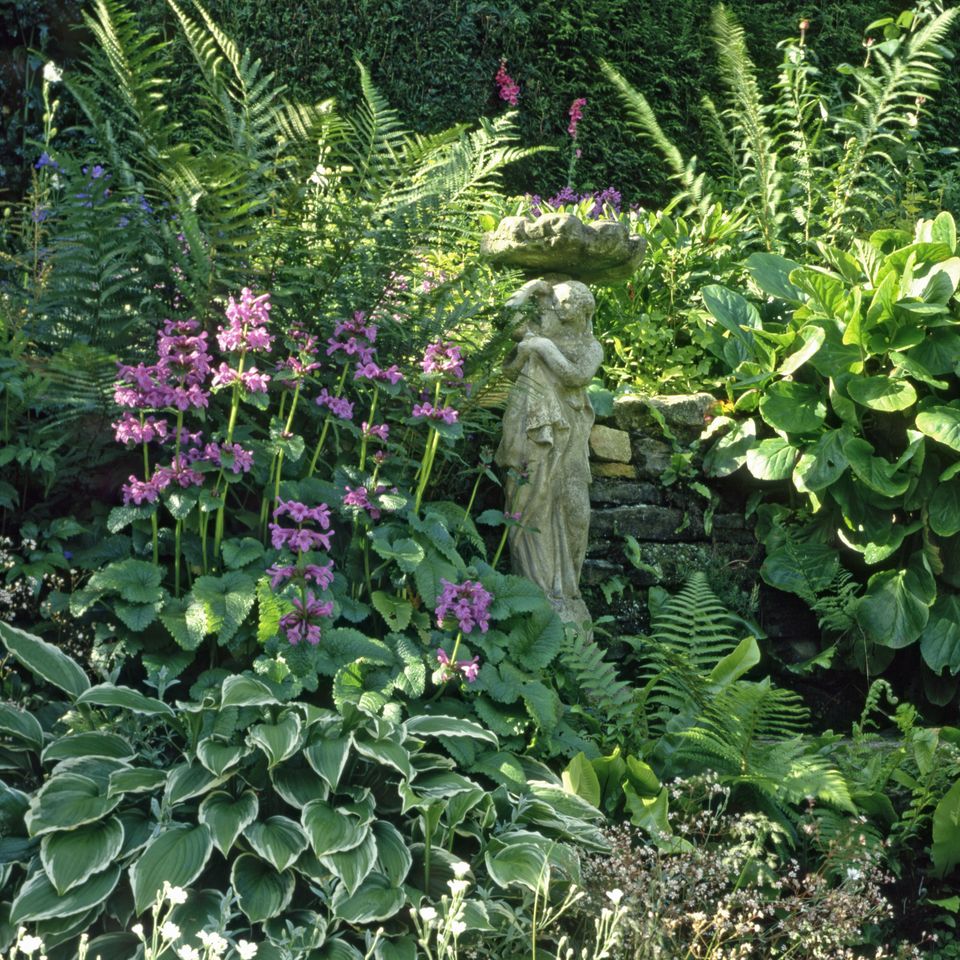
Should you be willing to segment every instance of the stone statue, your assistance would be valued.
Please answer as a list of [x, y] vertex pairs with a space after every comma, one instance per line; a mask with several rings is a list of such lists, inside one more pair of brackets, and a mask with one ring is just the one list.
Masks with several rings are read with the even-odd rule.
[[496, 455], [497, 464], [508, 471], [505, 485], [507, 513], [520, 514], [520, 525], [511, 529], [509, 538], [513, 568], [542, 587], [564, 620], [583, 624], [591, 619], [579, 592], [579, 579], [586, 552], [590, 519], [588, 442], [594, 414], [585, 389], [602, 363], [602, 347], [593, 335], [591, 322], [596, 303], [589, 289], [579, 281], [536, 279], [526, 283], [506, 304], [516, 309], [533, 300], [538, 312], [534, 321], [519, 325], [514, 334], [519, 343], [505, 361], [504, 371], [513, 382], [504, 417], [502, 439]]

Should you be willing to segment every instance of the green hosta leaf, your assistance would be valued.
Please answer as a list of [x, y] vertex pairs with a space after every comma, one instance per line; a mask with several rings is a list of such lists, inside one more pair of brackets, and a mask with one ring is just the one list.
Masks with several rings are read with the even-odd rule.
[[925, 435], [947, 446], [956, 451], [960, 452], [960, 409], [946, 406], [934, 406], [923, 411], [917, 415], [916, 422], [917, 429]]
[[302, 722], [298, 713], [292, 711], [287, 713], [275, 724], [263, 723], [253, 726], [248, 733], [248, 742], [262, 750], [267, 755], [270, 768], [293, 755], [301, 747], [303, 740]]
[[200, 874], [209, 859], [213, 846], [210, 829], [202, 823], [196, 826], [180, 823], [172, 823], [161, 833], [148, 843], [142, 854], [130, 869], [130, 878], [136, 913], [143, 913], [149, 908], [166, 880], [173, 886], [188, 887]]
[[135, 753], [134, 749], [127, 740], [117, 734], [92, 732], [69, 734], [54, 741], [45, 749], [42, 758], [45, 763], [75, 757], [102, 757], [124, 759], [132, 757]]
[[412, 858], [407, 841], [395, 826], [387, 821], [377, 820], [372, 826], [378, 849], [377, 868], [389, 881], [393, 886], [398, 887], [404, 882], [412, 866]]
[[102, 904], [113, 891], [120, 877], [120, 867], [116, 865], [92, 877], [65, 895], [59, 894], [44, 872], [37, 872], [23, 884], [13, 901], [10, 911], [10, 924], [29, 924], [76, 915]]
[[330, 905], [335, 916], [349, 923], [362, 924], [383, 921], [395, 916], [406, 905], [406, 895], [404, 891], [390, 884], [389, 879], [374, 873], [366, 879], [351, 896], [345, 885], [339, 886], [331, 899]]
[[906, 380], [893, 378], [886, 376], [852, 378], [847, 386], [847, 392], [853, 400], [871, 409], [883, 412], [893, 412], [907, 409], [916, 403], [917, 397], [914, 387]]
[[960, 479], [952, 479], [938, 485], [934, 491], [928, 506], [930, 528], [940, 536], [948, 537], [960, 532]]
[[376, 763], [391, 767], [399, 772], [407, 779], [412, 779], [414, 774], [410, 762], [410, 752], [398, 742], [387, 738], [379, 739], [370, 738], [358, 733], [354, 738], [354, 745], [357, 752], [368, 759]]
[[250, 537], [239, 538], [224, 541], [221, 547], [225, 565], [230, 569], [236, 569], [244, 567], [253, 563], [263, 561], [264, 549], [260, 541]]
[[226, 678], [223, 682], [221, 688], [221, 710], [231, 707], [250, 706], [267, 706], [274, 705], [279, 702], [270, 688], [264, 683], [256, 678], [245, 675], [235, 675]]
[[328, 785], [306, 763], [301, 753], [289, 761], [270, 770], [270, 777], [277, 792], [284, 801], [298, 810], [313, 799], [327, 797], [329, 793]]
[[324, 779], [331, 789], [336, 789], [346, 763], [352, 741], [350, 736], [343, 737], [322, 739], [314, 742], [304, 750], [304, 756], [311, 767]]
[[747, 450], [746, 457], [747, 468], [755, 478], [765, 480], [780, 480], [788, 478], [792, 474], [798, 453], [797, 449], [787, 442], [778, 437], [764, 440], [755, 446]]
[[375, 836], [370, 828], [366, 826], [363, 840], [356, 846], [344, 851], [318, 856], [322, 864], [328, 868], [341, 882], [351, 896], [356, 893], [359, 887], [371, 872], [377, 860], [378, 850]]
[[804, 492], [815, 492], [825, 489], [835, 482], [848, 468], [848, 461], [843, 451], [843, 445], [850, 435], [844, 430], [827, 430], [813, 445], [806, 448], [796, 465], [793, 476], [794, 482], [798, 489]]
[[165, 798], [168, 804], [174, 805], [195, 797], [200, 796], [221, 785], [231, 775], [223, 776], [216, 776], [207, 769], [201, 763], [192, 762], [178, 764], [168, 775], [165, 792]]
[[957, 781], [943, 797], [936, 806], [933, 817], [931, 857], [933, 861], [935, 876], [943, 877], [960, 862], [960, 781]]
[[130, 768], [116, 771], [110, 775], [107, 796], [112, 797], [118, 795], [151, 792], [162, 786], [166, 781], [168, 774], [166, 770], [160, 770], [149, 768]]
[[207, 737], [197, 746], [197, 757], [205, 768], [212, 774], [219, 777], [227, 770], [238, 763], [245, 756], [249, 754], [249, 748], [242, 744], [229, 744]]
[[282, 872], [292, 865], [309, 845], [308, 838], [298, 824], [284, 816], [273, 816], [264, 821], [252, 823], [244, 829], [243, 835], [257, 854], [263, 859], [271, 863], [278, 872]]
[[56, 774], [48, 780], [32, 798], [25, 820], [29, 836], [39, 836], [59, 830], [70, 829], [100, 820], [120, 803], [121, 796], [110, 797], [103, 794], [98, 783], [88, 777], [69, 772]]
[[88, 689], [77, 698], [77, 704], [95, 704], [99, 706], [113, 707], [139, 714], [172, 717], [176, 714], [170, 706], [155, 698], [147, 696], [129, 687], [103, 683]]
[[280, 874], [271, 866], [251, 854], [243, 854], [235, 860], [231, 872], [231, 883], [237, 895], [239, 907], [251, 923], [258, 923], [280, 915], [288, 906], [292, 898], [296, 880], [291, 870]]
[[420, 738], [432, 737], [466, 737], [486, 741], [496, 748], [497, 740], [495, 735], [473, 721], [461, 718], [439, 715], [424, 715], [413, 716], [404, 723], [405, 730], [409, 735]]
[[164, 605], [160, 614], [160, 619], [175, 641], [183, 650], [192, 651], [197, 649], [206, 634], [213, 629], [209, 625], [205, 606], [190, 596], [181, 598], [168, 598]]
[[12, 738], [38, 751], [42, 749], [44, 741], [43, 729], [33, 715], [27, 712], [16, 708], [9, 704], [0, 703], [0, 736]]
[[218, 633], [218, 642], [222, 645], [227, 643], [232, 639], [252, 608], [256, 595], [256, 585], [254, 580], [246, 574], [239, 571], [232, 571], [220, 577], [207, 576], [199, 577], [194, 583], [192, 593], [195, 600], [203, 604], [206, 614], [208, 631]]
[[896, 466], [883, 458], [873, 456], [874, 449], [869, 442], [859, 437], [854, 437], [844, 442], [843, 451], [854, 474], [870, 489], [887, 497], [893, 498], [902, 496], [908, 489], [910, 481], [907, 477], [896, 478]]
[[301, 821], [306, 831], [315, 854], [320, 857], [354, 849], [362, 843], [370, 830], [354, 817], [338, 811], [322, 800], [317, 799], [307, 804], [301, 812]]
[[775, 429], [788, 433], [811, 433], [817, 431], [822, 425], [826, 415], [826, 405], [817, 387], [791, 381], [778, 381], [768, 387], [760, 401], [759, 407], [761, 415], [766, 422]]
[[865, 594], [858, 605], [856, 614], [857, 621], [869, 639], [879, 645], [894, 648], [906, 647], [916, 641], [927, 624], [930, 613], [925, 586], [913, 570], [883, 571], [871, 577]]
[[789, 279], [790, 273], [802, 265], [795, 261], [770, 253], [753, 253], [746, 261], [747, 269], [758, 286], [764, 293], [799, 304], [803, 300], [802, 292]]
[[120, 594], [122, 599], [134, 604], [152, 604], [161, 600], [164, 592], [161, 587], [162, 573], [160, 567], [146, 561], [131, 559], [127, 559], [109, 564], [90, 578], [89, 585], [92, 589], [107, 590]]
[[77, 697], [90, 687], [90, 683], [85, 673], [79, 665], [53, 645], [32, 634], [12, 626], [4, 621], [0, 621], [0, 640], [15, 659], [37, 676], [73, 697]]
[[73, 830], [51, 833], [44, 836], [41, 845], [41, 859], [45, 872], [56, 890], [61, 896], [112, 864], [122, 848], [124, 837], [123, 827], [119, 819], [112, 816], [103, 821], [86, 825]]
[[490, 844], [485, 853], [485, 865], [490, 876], [499, 887], [508, 888], [515, 885], [524, 887], [533, 892], [540, 891], [547, 866], [547, 857], [540, 845], [533, 842], [514, 841], [508, 844]]
[[390, 630], [403, 631], [409, 626], [413, 611], [412, 604], [407, 600], [393, 596], [382, 591], [375, 591], [371, 597], [374, 608], [380, 613]]
[[240, 833], [256, 819], [259, 808], [257, 796], [252, 790], [246, 790], [238, 799], [234, 799], [229, 793], [219, 791], [209, 794], [200, 805], [198, 816], [199, 822], [209, 829], [214, 845], [226, 857]]
[[600, 783], [596, 772], [584, 753], [581, 752], [574, 756], [562, 773], [562, 782], [565, 790], [580, 797], [593, 806], [600, 807], [601, 795]]
[[925, 662], [935, 674], [940, 675], [946, 668], [953, 677], [960, 672], [960, 597], [951, 594], [938, 597], [931, 610], [929, 620], [922, 633], [920, 647]]

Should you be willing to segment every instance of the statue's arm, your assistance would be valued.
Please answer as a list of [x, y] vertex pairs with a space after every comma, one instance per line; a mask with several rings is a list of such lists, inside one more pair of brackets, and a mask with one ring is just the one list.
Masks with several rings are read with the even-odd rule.
[[598, 341], [592, 339], [573, 361], [569, 360], [551, 340], [541, 337], [530, 337], [521, 342], [517, 350], [518, 358], [524, 358], [531, 353], [536, 354], [563, 385], [569, 387], [584, 386], [590, 383], [602, 361], [602, 348]]

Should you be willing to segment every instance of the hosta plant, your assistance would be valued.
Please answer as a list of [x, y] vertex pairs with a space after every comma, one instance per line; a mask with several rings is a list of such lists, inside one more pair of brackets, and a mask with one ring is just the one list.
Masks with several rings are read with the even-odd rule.
[[949, 213], [919, 222], [914, 234], [884, 229], [843, 249], [821, 245], [819, 256], [804, 265], [772, 254], [754, 254], [746, 263], [765, 302], [759, 306], [720, 285], [703, 288], [703, 300], [714, 322], [714, 348], [731, 369], [729, 389], [738, 418], [721, 417], [712, 428], [725, 431], [706, 463], [715, 475], [726, 475], [742, 465], [759, 481], [787, 481], [795, 492], [794, 506], [770, 506], [759, 529], [769, 551], [761, 572], [769, 584], [813, 600], [831, 589], [842, 561], [866, 581], [861, 595], [849, 604], [848, 652], [870, 673], [889, 663], [896, 650], [916, 645], [922, 658], [926, 695], [943, 704], [953, 696], [960, 667], [960, 605], [956, 558], [960, 542], [960, 413], [956, 396], [960, 314], [955, 295], [960, 279], [956, 227]]

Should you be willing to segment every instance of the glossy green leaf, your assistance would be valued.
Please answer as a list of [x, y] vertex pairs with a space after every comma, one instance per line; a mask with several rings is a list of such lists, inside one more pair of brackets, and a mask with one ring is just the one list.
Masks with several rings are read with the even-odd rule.
[[251, 923], [259, 923], [281, 914], [288, 906], [292, 898], [295, 886], [295, 878], [292, 872], [279, 873], [269, 864], [250, 854], [243, 854], [234, 861], [231, 871], [231, 883], [237, 895], [240, 909]]
[[236, 675], [225, 678], [221, 687], [221, 710], [233, 706], [263, 706], [277, 704], [278, 700], [270, 688], [265, 683], [252, 677], [244, 675]]
[[960, 780], [948, 790], [934, 809], [932, 831], [933, 843], [930, 851], [934, 867], [934, 876], [943, 877], [960, 862]]
[[782, 480], [791, 477], [798, 454], [798, 450], [788, 442], [777, 437], [764, 440], [747, 450], [746, 462], [749, 472], [758, 479], [767, 480]]
[[375, 740], [358, 733], [354, 738], [355, 749], [359, 754], [376, 763], [391, 767], [408, 779], [413, 779], [413, 770], [410, 763], [410, 752], [398, 742], [387, 738]]
[[746, 267], [759, 288], [766, 294], [799, 304], [803, 298], [802, 292], [789, 279], [790, 273], [801, 266], [795, 261], [770, 253], [753, 253], [746, 261]]
[[867, 589], [856, 610], [856, 619], [869, 640], [880, 645], [896, 649], [907, 646], [916, 641], [927, 624], [930, 613], [929, 605], [926, 601], [926, 593], [915, 572], [909, 570], [883, 571], [870, 577]]
[[759, 407], [761, 415], [766, 422], [775, 429], [788, 433], [800, 434], [816, 432], [821, 426], [826, 416], [826, 404], [818, 389], [813, 386], [792, 381], [778, 381], [768, 387], [760, 401]]
[[778, 376], [790, 376], [816, 355], [826, 340], [826, 333], [823, 328], [809, 324], [801, 330], [799, 335], [801, 342], [800, 346], [784, 360], [776, 372]]
[[946, 406], [934, 406], [919, 413], [916, 418], [916, 427], [920, 432], [945, 445], [956, 451], [960, 452], [960, 409]]
[[157, 789], [165, 783], [168, 775], [168, 771], [149, 768], [130, 768], [113, 772], [109, 777], [108, 796], [112, 797], [119, 794], [149, 792]]
[[852, 378], [847, 386], [847, 392], [852, 399], [864, 406], [882, 412], [894, 412], [907, 409], [915, 404], [917, 399], [916, 391], [909, 381], [885, 376]]
[[83, 732], [63, 736], [50, 743], [43, 753], [42, 760], [47, 763], [74, 757], [102, 757], [118, 759], [126, 759], [134, 756], [135, 752], [130, 742], [117, 734], [102, 732]]
[[294, 863], [309, 844], [308, 838], [299, 825], [288, 818], [281, 816], [272, 816], [263, 821], [253, 822], [244, 829], [243, 835], [255, 852], [263, 859], [272, 864], [277, 871], [281, 873]]
[[166, 880], [173, 886], [188, 887], [199, 875], [208, 861], [213, 848], [210, 830], [202, 823], [196, 826], [183, 823], [171, 823], [160, 834], [150, 841], [130, 870], [130, 880], [137, 914], [149, 909]]
[[378, 856], [378, 849], [375, 836], [370, 828], [365, 828], [364, 837], [358, 845], [347, 850], [318, 856], [322, 864], [328, 868], [341, 882], [351, 897], [372, 871]]
[[250, 728], [247, 739], [250, 744], [259, 748], [266, 754], [271, 768], [291, 756], [299, 749], [303, 741], [302, 722], [298, 713], [290, 710], [275, 723], [265, 723], [257, 724]]
[[123, 846], [124, 830], [120, 820], [114, 815], [102, 821], [85, 825], [75, 829], [46, 834], [41, 841], [41, 859], [45, 872], [56, 890], [61, 896], [112, 864]]
[[89, 878], [86, 882], [74, 888], [64, 895], [59, 894], [44, 871], [38, 871], [21, 886], [11, 906], [10, 917], [11, 924], [32, 924], [40, 921], [72, 916], [83, 913], [103, 903], [115, 888], [120, 876], [120, 867], [115, 865]]
[[362, 843], [369, 831], [357, 818], [341, 812], [319, 798], [307, 804], [301, 812], [301, 822], [306, 831], [315, 855], [320, 857], [353, 849]]
[[929, 620], [925, 627], [921, 636], [920, 647], [924, 661], [935, 674], [939, 675], [946, 669], [952, 677], [960, 673], [960, 597], [954, 594], [939, 596], [931, 609]]
[[129, 687], [103, 683], [86, 690], [76, 699], [79, 704], [93, 704], [127, 710], [139, 714], [171, 717], [175, 715], [172, 708], [158, 699], [147, 696]]
[[174, 805], [204, 794], [222, 784], [229, 774], [225, 776], [218, 776], [212, 773], [201, 764], [196, 762], [178, 764], [169, 772], [166, 785], [165, 796], [167, 803]]
[[406, 895], [404, 891], [393, 885], [383, 876], [374, 874], [366, 878], [352, 896], [344, 885], [339, 886], [331, 899], [330, 903], [334, 916], [349, 923], [362, 924], [384, 921], [396, 915], [406, 905]]
[[485, 852], [484, 858], [487, 871], [493, 881], [502, 888], [521, 886], [532, 892], [539, 891], [546, 871], [547, 858], [545, 852], [540, 845], [532, 842], [516, 841], [508, 844], [499, 843], [490, 845]]
[[303, 753], [308, 763], [326, 782], [332, 789], [336, 789], [346, 763], [352, 741], [349, 736], [316, 740], [304, 749]]
[[73, 697], [77, 697], [90, 687], [90, 683], [85, 673], [79, 665], [55, 646], [32, 634], [12, 626], [4, 621], [0, 621], [0, 640], [15, 659], [37, 676]]
[[928, 509], [930, 527], [938, 535], [948, 537], [960, 532], [960, 479], [956, 478], [938, 484], [929, 502]]
[[582, 751], [574, 756], [563, 771], [561, 777], [564, 789], [582, 798], [595, 807], [599, 807], [601, 800], [601, 791], [600, 784], [595, 769]]
[[463, 718], [440, 715], [433, 715], [421, 714], [410, 718], [404, 724], [405, 731], [412, 736], [420, 738], [435, 737], [441, 737], [470, 738], [488, 742], [493, 746], [498, 745], [497, 737], [492, 733], [474, 721]]
[[231, 767], [235, 766], [241, 759], [249, 753], [249, 748], [243, 744], [230, 744], [217, 740], [212, 737], [207, 737], [197, 745], [197, 757], [203, 766], [211, 773], [219, 777]]
[[843, 475], [849, 465], [843, 450], [843, 445], [850, 435], [844, 430], [828, 430], [813, 444], [806, 447], [795, 467], [793, 474], [794, 485], [802, 492], [817, 492], [827, 488]]
[[377, 845], [377, 870], [386, 877], [393, 886], [399, 887], [406, 879], [412, 866], [412, 857], [407, 840], [394, 825], [387, 821], [377, 820], [372, 826]]
[[100, 785], [92, 779], [78, 774], [66, 772], [56, 774], [48, 780], [32, 798], [25, 820], [29, 836], [39, 836], [60, 830], [70, 829], [100, 820], [120, 803], [121, 796], [110, 797], [101, 792]]
[[255, 821], [259, 810], [259, 803], [254, 791], [247, 789], [237, 799], [222, 790], [209, 794], [200, 805], [198, 815], [199, 822], [208, 828], [214, 844], [221, 853], [226, 856], [243, 830]]
[[843, 451], [854, 474], [871, 490], [884, 496], [893, 498], [901, 496], [907, 491], [910, 482], [908, 477], [896, 477], [896, 466], [883, 458], [874, 456], [874, 449], [869, 442], [859, 437], [853, 437], [844, 443]]
[[36, 718], [30, 713], [19, 709], [8, 703], [0, 703], [0, 738], [12, 738], [17, 746], [22, 744], [39, 752], [43, 748], [44, 738], [43, 730]]

